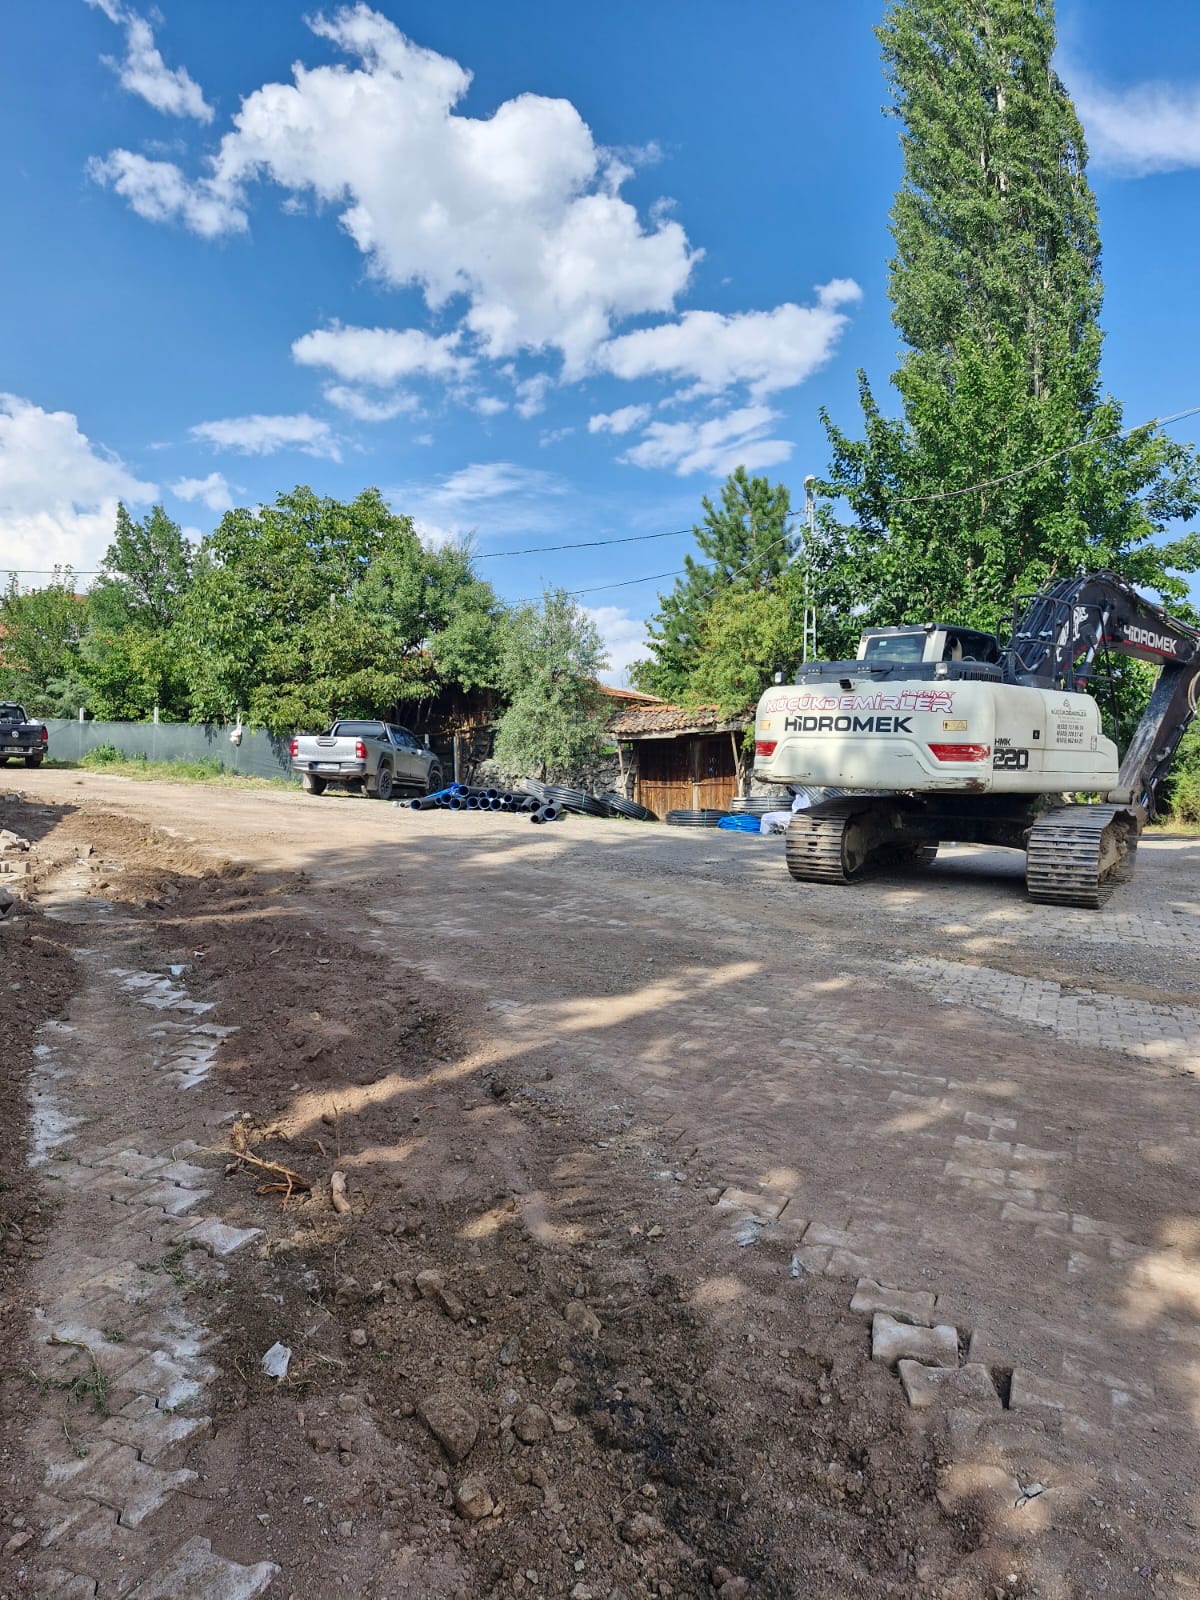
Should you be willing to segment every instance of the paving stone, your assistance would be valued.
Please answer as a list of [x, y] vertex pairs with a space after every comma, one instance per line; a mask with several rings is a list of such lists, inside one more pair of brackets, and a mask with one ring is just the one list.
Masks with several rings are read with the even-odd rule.
[[267, 1560], [251, 1566], [242, 1565], [215, 1554], [208, 1539], [199, 1537], [190, 1540], [165, 1562], [158, 1572], [135, 1587], [130, 1593], [130, 1600], [252, 1600], [264, 1593], [281, 1569]]
[[93, 1600], [97, 1593], [97, 1580], [69, 1572], [62, 1568], [55, 1567], [48, 1570], [40, 1570], [38, 1576], [38, 1600]]
[[808, 1246], [828, 1246], [836, 1248], [849, 1248], [852, 1242], [849, 1232], [845, 1227], [834, 1226], [813, 1220], [804, 1234], [804, 1243]]
[[956, 1367], [958, 1363], [958, 1338], [956, 1329], [944, 1324], [928, 1327], [919, 1327], [898, 1321], [887, 1313], [879, 1312], [874, 1315], [872, 1326], [872, 1359], [893, 1367], [900, 1359], [910, 1359], [943, 1367]]
[[735, 1210], [749, 1213], [758, 1220], [768, 1222], [777, 1219], [787, 1204], [790, 1196], [776, 1192], [752, 1192], [730, 1187], [725, 1189], [717, 1203], [717, 1209]]
[[1006, 1169], [998, 1167], [991, 1167], [958, 1161], [947, 1161], [944, 1167], [944, 1173], [948, 1178], [978, 1182], [984, 1182], [1000, 1188], [1004, 1185], [1006, 1177]]
[[138, 1451], [142, 1459], [158, 1466], [169, 1466], [182, 1459], [193, 1439], [211, 1432], [211, 1420], [208, 1416], [192, 1417], [169, 1412], [157, 1406], [149, 1396], [139, 1395], [117, 1414], [108, 1418], [102, 1427], [104, 1435], [115, 1442], [126, 1444]]
[[898, 1321], [927, 1326], [933, 1323], [935, 1297], [932, 1292], [903, 1290], [884, 1286], [869, 1278], [861, 1278], [850, 1304], [850, 1311], [871, 1316], [880, 1311], [888, 1313]]
[[117, 1168], [127, 1176], [139, 1177], [158, 1172], [168, 1164], [168, 1157], [146, 1155], [131, 1149], [123, 1149], [98, 1159], [94, 1164], [98, 1168]]
[[955, 1368], [928, 1366], [910, 1359], [900, 1359], [898, 1370], [910, 1407], [921, 1411], [939, 1402], [948, 1407], [980, 1408], [999, 1412], [1003, 1410], [1001, 1400], [987, 1368], [981, 1364], [971, 1363]]
[[[42, 1344], [38, 1359], [39, 1374], [61, 1378], [88, 1374], [91, 1368], [91, 1359], [87, 1349], [80, 1349], [78, 1344], [85, 1344], [94, 1354], [96, 1363], [104, 1375], [111, 1379], [118, 1377], [144, 1357], [146, 1352], [135, 1345], [109, 1342], [101, 1329], [69, 1320], [38, 1320], [34, 1323], [34, 1337]], [[75, 1341], [75, 1343], [52, 1343], [54, 1338]]]
[[1075, 1409], [1079, 1398], [1075, 1392], [1063, 1386], [1033, 1375], [1022, 1369], [1018, 1369], [1013, 1372], [1010, 1388], [1009, 1409], [1015, 1411], [1034, 1409], [1047, 1409], [1061, 1412]]
[[1059, 1228], [1066, 1229], [1068, 1222], [1068, 1214], [1064, 1211], [1036, 1210], [1011, 1202], [1002, 1207], [1001, 1219], [1005, 1221], [1013, 1221], [1042, 1226], [1051, 1229]]
[[829, 1276], [843, 1278], [860, 1278], [871, 1275], [878, 1270], [877, 1264], [858, 1254], [844, 1249], [834, 1249], [824, 1272]]
[[77, 1492], [117, 1511], [120, 1523], [127, 1528], [136, 1529], [163, 1504], [171, 1493], [196, 1479], [197, 1473], [186, 1469], [166, 1470], [138, 1460], [136, 1450], [119, 1444], [96, 1464], [96, 1470], [81, 1476], [73, 1486]]
[[148, 1353], [142, 1361], [121, 1374], [121, 1389], [152, 1397], [162, 1405], [177, 1408], [196, 1398], [200, 1394], [203, 1384], [216, 1376], [216, 1369], [207, 1363], [191, 1361], [185, 1363], [176, 1361], [163, 1350]]
[[211, 1191], [202, 1189], [181, 1187], [168, 1182], [156, 1182], [152, 1185], [143, 1187], [139, 1200], [144, 1206], [158, 1208], [172, 1216], [181, 1215], [202, 1200], [210, 1196]]
[[172, 1161], [155, 1175], [158, 1181], [166, 1181], [189, 1188], [199, 1188], [212, 1178], [212, 1170], [186, 1161], [177, 1159]]
[[215, 1256], [227, 1256], [260, 1234], [262, 1230], [257, 1228], [241, 1229], [225, 1224], [214, 1218], [206, 1218], [189, 1230], [185, 1236], [187, 1243], [199, 1245]]

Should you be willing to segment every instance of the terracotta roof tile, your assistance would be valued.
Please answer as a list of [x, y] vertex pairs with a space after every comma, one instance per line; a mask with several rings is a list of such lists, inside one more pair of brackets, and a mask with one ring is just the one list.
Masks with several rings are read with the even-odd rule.
[[656, 705], [638, 706], [621, 711], [608, 721], [608, 732], [619, 738], [632, 738], [652, 736], [657, 733], [665, 736], [692, 733], [713, 733], [746, 726], [749, 719], [745, 717], [725, 717], [716, 706], [684, 707], [664, 703]]

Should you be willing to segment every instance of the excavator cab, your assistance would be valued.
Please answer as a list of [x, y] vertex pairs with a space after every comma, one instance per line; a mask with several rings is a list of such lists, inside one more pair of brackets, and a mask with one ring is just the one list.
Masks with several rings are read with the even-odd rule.
[[953, 625], [931, 623], [917, 626], [883, 627], [864, 631], [860, 638], [857, 659], [875, 665], [898, 663], [935, 663], [945, 661], [973, 661], [996, 664], [1001, 658], [1001, 647], [996, 636], [972, 629]]

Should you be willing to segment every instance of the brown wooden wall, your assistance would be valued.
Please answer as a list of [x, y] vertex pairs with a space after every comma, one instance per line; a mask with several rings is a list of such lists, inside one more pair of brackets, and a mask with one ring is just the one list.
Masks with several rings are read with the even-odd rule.
[[639, 740], [634, 745], [637, 773], [634, 798], [662, 819], [670, 809], [724, 808], [737, 792], [737, 775], [732, 740], [729, 733], [709, 736], [689, 736], [660, 740]]

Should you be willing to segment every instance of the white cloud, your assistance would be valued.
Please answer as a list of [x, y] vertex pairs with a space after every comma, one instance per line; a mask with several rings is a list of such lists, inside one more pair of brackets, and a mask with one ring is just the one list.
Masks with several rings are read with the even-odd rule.
[[545, 396], [551, 385], [551, 379], [542, 373], [515, 384], [517, 399], [516, 406], [517, 414], [527, 419], [542, 412], [545, 408]]
[[431, 485], [409, 484], [388, 494], [398, 510], [413, 516], [421, 540], [433, 547], [481, 532], [487, 536], [557, 530], [561, 524], [556, 499], [566, 492], [567, 485], [552, 473], [507, 462], [473, 463]]
[[764, 405], [743, 407], [705, 420], [675, 423], [653, 422], [643, 431], [642, 440], [620, 459], [643, 468], [670, 469], [680, 476], [699, 472], [723, 477], [740, 464], [750, 469], [778, 464], [791, 456], [793, 443], [768, 435], [779, 414]]
[[517, 494], [540, 493], [562, 494], [566, 487], [549, 473], [507, 462], [472, 464], [448, 476], [428, 494], [427, 498], [433, 503], [445, 506], [460, 506]]
[[248, 455], [269, 455], [285, 449], [297, 450], [311, 456], [341, 461], [340, 446], [328, 423], [304, 413], [293, 415], [253, 415], [209, 421], [196, 425], [190, 430], [192, 437], [213, 447]]
[[609, 658], [608, 668], [600, 674], [601, 682], [621, 686], [627, 684], [628, 672], [633, 663], [647, 655], [649, 645], [645, 620], [631, 617], [627, 610], [614, 606], [583, 607], [586, 614], [595, 624], [599, 631]]
[[494, 396], [488, 395], [483, 395], [473, 402], [473, 409], [480, 415], [486, 417], [492, 417], [500, 414], [508, 410], [508, 403]]
[[99, 9], [113, 24], [119, 24], [123, 19], [123, 12], [121, 7], [112, 0], [86, 0], [87, 4], [94, 9]]
[[184, 478], [170, 485], [172, 493], [182, 500], [189, 502], [198, 500], [215, 512], [223, 512], [231, 508], [234, 502], [229, 484], [222, 473], [214, 471], [203, 478]]
[[1071, 73], [1072, 92], [1086, 132], [1090, 153], [1099, 165], [1121, 173], [1138, 176], [1200, 166], [1200, 86], [1147, 83], [1120, 90], [1107, 89], [1093, 83], [1085, 75]]
[[816, 289], [816, 303], [810, 307], [786, 303], [770, 311], [724, 314], [701, 310], [687, 312], [676, 322], [638, 330], [609, 341], [598, 353], [597, 363], [624, 380], [664, 375], [680, 379], [692, 378], [700, 392], [717, 393], [736, 383], [746, 383], [753, 399], [800, 384], [828, 360], [849, 318], [838, 308], [862, 298], [858, 285], [847, 279], [836, 279]]
[[382, 400], [372, 398], [353, 387], [332, 384], [326, 386], [323, 391], [324, 397], [328, 402], [360, 421], [375, 423], [381, 423], [406, 413], [416, 413], [421, 409], [418, 398], [408, 393], [398, 392]]
[[126, 36], [126, 55], [120, 62], [105, 58], [116, 73], [123, 88], [143, 99], [154, 108], [169, 115], [191, 117], [205, 123], [212, 122], [214, 109], [207, 103], [201, 90], [184, 67], [169, 69], [155, 43], [153, 31], [147, 19], [131, 11], [120, 11], [116, 6], [105, 4], [100, 7], [110, 19], [125, 26]]
[[207, 178], [191, 184], [174, 162], [154, 160], [120, 148], [105, 158], [91, 158], [86, 169], [94, 181], [113, 188], [137, 214], [152, 222], [178, 221], [201, 237], [212, 238], [231, 231], [245, 231], [248, 225], [246, 213], [230, 189]]
[[548, 429], [541, 432], [538, 439], [539, 447], [547, 447], [573, 435], [576, 431], [574, 426], [567, 425], [554, 429]]
[[461, 336], [455, 333], [436, 338], [418, 329], [366, 328], [336, 325], [311, 332], [297, 339], [292, 346], [293, 359], [303, 365], [327, 368], [344, 381], [385, 385], [416, 376], [463, 377], [474, 364], [458, 350]]
[[95, 567], [113, 538], [118, 500], [134, 505], [150, 504], [160, 492], [155, 484], [138, 480], [119, 458], [95, 446], [80, 429], [76, 415], [63, 411], [51, 412], [13, 394], [0, 395], [0, 569], [48, 569], [58, 564], [70, 564], [81, 570]]
[[[393, 286], [418, 285], [434, 310], [465, 294], [465, 325], [494, 359], [523, 350], [559, 349], [570, 372], [580, 373], [616, 319], [673, 309], [697, 258], [679, 224], [662, 218], [647, 227], [619, 191], [631, 168], [599, 147], [572, 103], [527, 92], [503, 103], [487, 118], [456, 113], [472, 77], [459, 63], [412, 43], [384, 16], [361, 3], [312, 20], [312, 30], [358, 61], [354, 66], [295, 67], [293, 84], [268, 83], [247, 96], [210, 164], [210, 175], [194, 185], [176, 168], [153, 179], [156, 221], [169, 215], [200, 232], [228, 231], [245, 227], [243, 197], [247, 184], [264, 177], [295, 194], [338, 207], [342, 225], [380, 279]], [[147, 173], [135, 184], [127, 150], [93, 166], [94, 177], [113, 184], [145, 216]]]
[[588, 423], [588, 431], [592, 434], [607, 432], [617, 435], [623, 435], [640, 426], [649, 419], [652, 409], [649, 405], [635, 404], [619, 408], [613, 412], [595, 414], [590, 417]]

